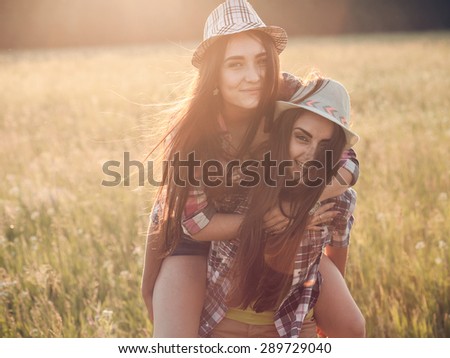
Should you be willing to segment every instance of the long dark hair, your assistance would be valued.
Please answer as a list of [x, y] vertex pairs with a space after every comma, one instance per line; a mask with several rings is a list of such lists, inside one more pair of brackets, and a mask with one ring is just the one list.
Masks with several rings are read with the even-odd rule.
[[[345, 144], [345, 134], [339, 126], [334, 125], [333, 136], [325, 147], [319, 147], [315, 154], [315, 159], [323, 164], [323, 168], [317, 168], [314, 180], [322, 179], [320, 186], [300, 179], [296, 186], [286, 186], [286, 176], [278, 174], [276, 169], [273, 173], [276, 180], [276, 185], [268, 186], [262, 182], [250, 191], [249, 198], [249, 208], [240, 229], [240, 242], [231, 274], [232, 287], [229, 295], [233, 297], [233, 303], [244, 309], [249, 307], [258, 312], [276, 309], [290, 288], [292, 281], [292, 274], [297, 250], [305, 232], [309, 217], [309, 212], [318, 200], [326, 185], [336, 173]], [[291, 109], [284, 112], [277, 120], [271, 132], [268, 145], [270, 149], [272, 158], [278, 162], [289, 158], [289, 144], [294, 123], [304, 109]], [[262, 218], [268, 209], [279, 205], [282, 211], [281, 202], [289, 203], [289, 211], [284, 214], [290, 218], [290, 225], [284, 232], [276, 236], [268, 237], [264, 231]], [[326, 163], [326, 151], [332, 151], [332, 163]], [[335, 168], [334, 172], [329, 168]]]
[[[223, 157], [223, 150], [220, 138], [220, 130], [217, 120], [221, 106], [221, 96], [213, 95], [219, 81], [219, 76], [227, 45], [232, 35], [219, 38], [207, 51], [192, 89], [191, 96], [184, 106], [174, 115], [173, 125], [164, 136], [168, 144], [163, 155], [164, 161], [172, 161], [177, 155], [181, 159], [186, 159], [189, 153], [194, 153], [195, 159], [203, 162], [209, 159], [219, 159]], [[165, 255], [170, 254], [176, 246], [182, 234], [181, 223], [183, 211], [188, 195], [190, 187], [184, 187], [176, 184], [174, 179], [176, 175], [185, 181], [187, 174], [182, 171], [178, 163], [174, 163], [163, 167], [163, 186], [161, 186], [157, 195], [162, 199], [162, 214], [159, 221], [159, 234], [153, 247], [158, 246], [158, 250]], [[241, 145], [238, 149], [237, 157], [241, 156], [248, 151], [263, 118], [272, 118], [277, 93], [279, 77], [279, 59], [272, 40], [267, 34], [259, 31], [247, 31], [251, 35], [260, 40], [266, 52], [267, 64], [261, 100]]]

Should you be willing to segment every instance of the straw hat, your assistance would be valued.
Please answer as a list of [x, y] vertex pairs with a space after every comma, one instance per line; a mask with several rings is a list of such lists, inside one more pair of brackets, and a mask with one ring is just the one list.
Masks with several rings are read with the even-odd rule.
[[192, 63], [195, 67], [199, 68], [203, 59], [205, 52], [216, 40], [222, 36], [235, 34], [250, 30], [255, 30], [265, 32], [273, 39], [276, 50], [280, 54], [286, 46], [287, 42], [287, 35], [284, 29], [276, 26], [266, 26], [251, 5], [246, 0], [227, 0], [211, 12], [206, 21], [204, 29], [203, 41], [196, 49], [192, 58]]
[[344, 130], [347, 144], [347, 148], [351, 147], [359, 141], [359, 136], [350, 129], [350, 98], [348, 93], [343, 85], [335, 80], [327, 79], [321, 87], [316, 92], [299, 102], [298, 100], [314, 87], [314, 82], [296, 92], [289, 102], [283, 101], [277, 101], [275, 109], [275, 118], [278, 118], [281, 113], [292, 108], [302, 108], [317, 114], [340, 126]]

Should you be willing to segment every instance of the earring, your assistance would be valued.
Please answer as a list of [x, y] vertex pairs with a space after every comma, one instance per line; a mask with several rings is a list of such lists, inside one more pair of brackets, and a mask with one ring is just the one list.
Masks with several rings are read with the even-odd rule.
[[217, 96], [219, 94], [219, 90], [220, 89], [216, 88], [212, 91], [212, 95], [215, 96]]

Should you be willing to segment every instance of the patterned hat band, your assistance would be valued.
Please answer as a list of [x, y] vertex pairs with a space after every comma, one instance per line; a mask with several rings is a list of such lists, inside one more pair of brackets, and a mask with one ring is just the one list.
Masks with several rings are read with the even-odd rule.
[[349, 124], [344, 114], [341, 115], [336, 108], [320, 102], [316, 100], [308, 100], [304, 102], [302, 102], [306, 108], [307, 107], [313, 108], [317, 110], [328, 114], [333, 117], [337, 120], [344, 125], [345, 125]]
[[283, 101], [276, 101], [275, 118], [277, 118], [286, 110], [294, 108], [301, 108], [317, 114], [341, 127], [344, 131], [346, 138], [346, 148], [353, 147], [359, 140], [359, 136], [350, 129], [350, 98], [348, 92], [342, 84], [334, 80], [327, 79], [318, 90], [310, 95], [305, 100], [299, 100], [312, 90], [315, 85], [315, 81], [297, 91], [289, 102]]
[[284, 29], [276, 26], [268, 26], [263, 22], [250, 4], [244, 0], [227, 0], [211, 12], [206, 21], [204, 29], [203, 42], [199, 44], [194, 53], [192, 59], [192, 64], [199, 69], [207, 49], [216, 41], [223, 36], [241, 33], [246, 31], [253, 30], [264, 32], [270, 36], [279, 55], [283, 51], [287, 43], [287, 35]]

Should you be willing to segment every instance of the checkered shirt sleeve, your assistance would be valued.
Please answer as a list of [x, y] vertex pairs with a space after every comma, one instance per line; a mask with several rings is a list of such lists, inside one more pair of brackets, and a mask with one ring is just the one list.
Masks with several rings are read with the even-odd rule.
[[354, 186], [356, 183], [359, 177], [359, 161], [357, 160], [356, 153], [353, 149], [349, 149], [345, 151], [344, 151], [343, 155], [341, 159], [343, 161], [342, 163], [342, 167], [349, 171], [352, 175], [352, 181], [349, 186]]
[[207, 337], [218, 323], [225, 317], [228, 307], [226, 303], [226, 299], [231, 287], [231, 283], [228, 275], [237, 252], [238, 244], [238, 240], [232, 240], [228, 241], [212, 241], [208, 259], [207, 280], [208, 284], [203, 311], [200, 322], [199, 333], [200, 337]]
[[[226, 298], [231, 287], [231, 283], [228, 275], [236, 255], [239, 244], [239, 240], [229, 240], [227, 241], [212, 241], [208, 258], [207, 279], [208, 284], [203, 311], [200, 322], [199, 333], [200, 337], [207, 337], [218, 323], [225, 317], [228, 307], [226, 303]], [[228, 196], [222, 199], [220, 203], [216, 202], [216, 210], [219, 212], [243, 214], [247, 209], [247, 204], [246, 195], [241, 194]]]
[[[299, 337], [304, 320], [309, 311], [315, 306], [320, 292], [321, 278], [318, 268], [321, 256], [318, 256], [309, 270], [309, 277], [315, 281], [311, 285], [299, 284], [293, 285], [290, 292], [275, 314], [274, 321], [277, 330], [280, 336], [284, 338]], [[308, 283], [313, 281], [304, 281]]]
[[357, 194], [355, 190], [349, 187], [344, 193], [337, 197], [328, 199], [321, 203], [324, 204], [331, 202], [336, 203], [332, 210], [339, 211], [339, 214], [336, 216], [328, 227], [328, 237], [326, 241], [330, 246], [339, 247], [345, 247], [349, 245], [350, 236], [350, 232], [354, 222], [354, 218], [353, 214], [356, 206]]
[[191, 236], [195, 234], [204, 228], [209, 223], [216, 211], [213, 205], [208, 202], [207, 197], [205, 193], [203, 188], [190, 188], [188, 196], [183, 212], [182, 219], [182, 227], [183, 231], [186, 235]]

